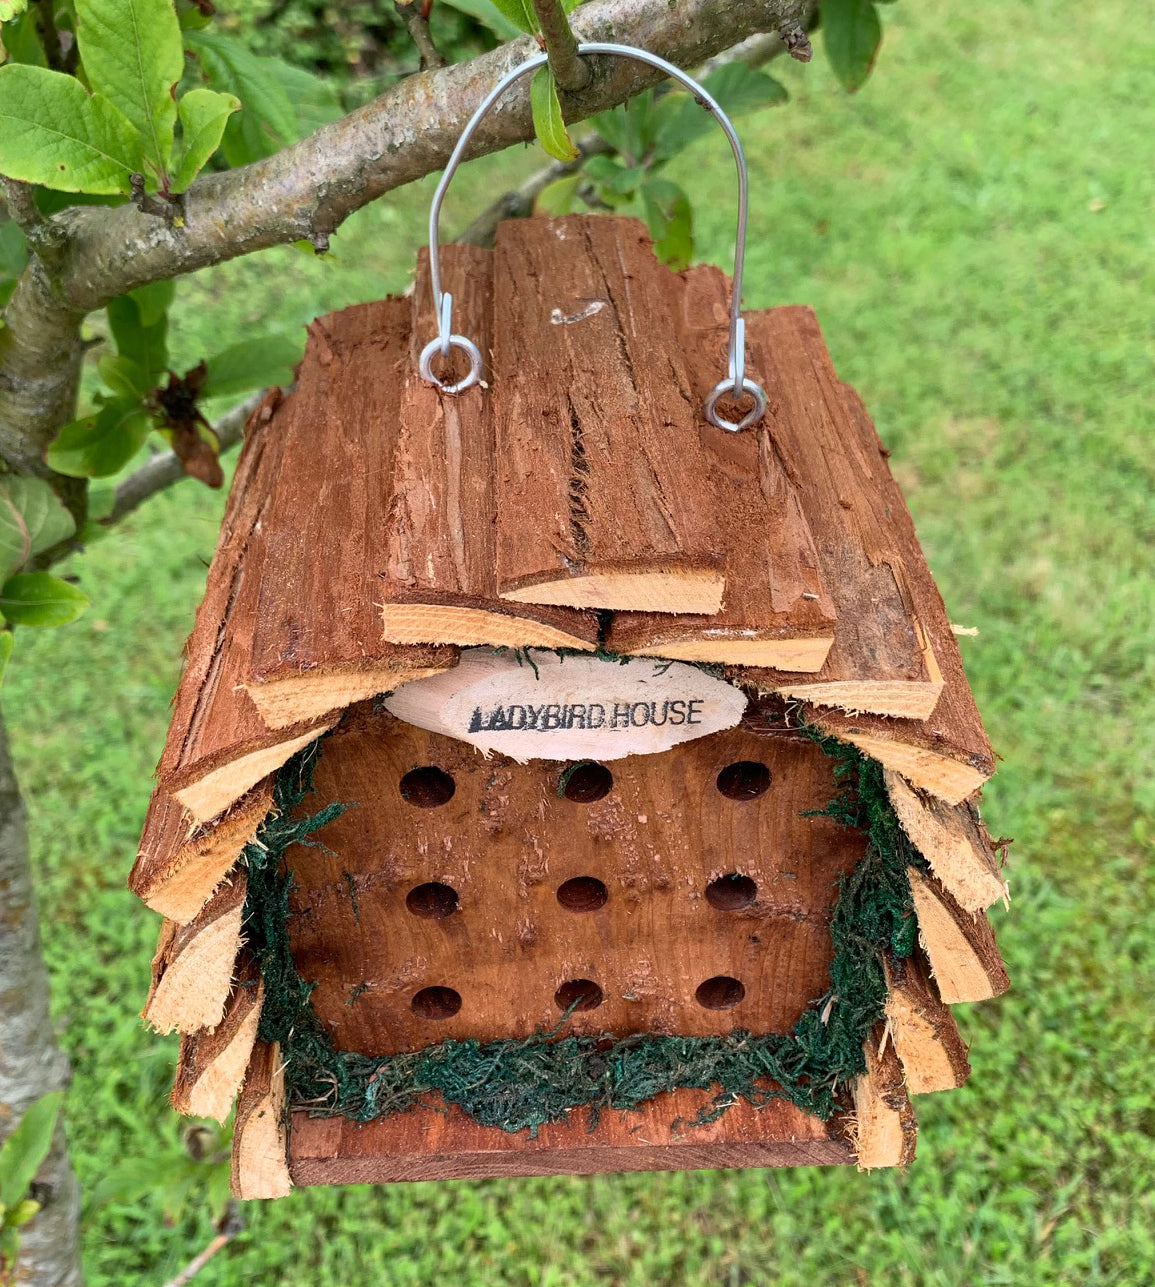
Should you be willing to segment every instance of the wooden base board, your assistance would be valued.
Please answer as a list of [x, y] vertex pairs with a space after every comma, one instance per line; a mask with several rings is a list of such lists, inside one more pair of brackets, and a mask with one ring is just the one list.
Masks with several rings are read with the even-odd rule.
[[826, 1124], [783, 1101], [773, 1101], [760, 1110], [740, 1100], [715, 1122], [700, 1127], [685, 1125], [712, 1097], [706, 1092], [689, 1090], [665, 1093], [634, 1112], [605, 1111], [591, 1133], [584, 1110], [572, 1112], [566, 1122], [542, 1126], [536, 1138], [478, 1125], [458, 1109], [426, 1108], [361, 1125], [344, 1118], [311, 1118], [301, 1109], [292, 1113], [289, 1141], [289, 1166], [294, 1185], [341, 1184], [664, 1170], [727, 1169], [805, 1165], [852, 1164], [855, 1158], [840, 1116]]

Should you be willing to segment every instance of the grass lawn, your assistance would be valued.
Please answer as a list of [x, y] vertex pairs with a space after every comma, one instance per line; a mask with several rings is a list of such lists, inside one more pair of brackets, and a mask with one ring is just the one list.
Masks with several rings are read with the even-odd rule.
[[[907, 1], [884, 9], [887, 36], [874, 80], [853, 99], [841, 94], [821, 62], [780, 67], [794, 101], [742, 121], [754, 181], [748, 303], [807, 302], [816, 307], [841, 375], [858, 386], [887, 442], [953, 620], [981, 631], [962, 647], [1002, 768], [983, 801], [992, 832], [1011, 836], [1011, 911], [992, 914], [1014, 986], [1003, 1000], [958, 1011], [975, 1072], [964, 1091], [921, 1099], [918, 1159], [905, 1175], [828, 1170], [539, 1179], [297, 1192], [284, 1202], [249, 1206], [247, 1231], [198, 1277], [201, 1284], [535, 1284], [806, 1284], [1144, 1284], [1155, 1281], [1155, 941], [1151, 929], [1155, 884], [1154, 478], [1143, 418], [1151, 402], [1155, 179], [1151, 164], [1150, 96], [1155, 37], [1121, 0], [1103, 0], [1093, 14], [1071, 0]], [[137, 1020], [158, 922], [124, 890], [186, 635], [224, 500], [184, 482], [72, 564], [95, 605], [75, 627], [19, 640], [3, 699], [29, 804], [57, 1020], [76, 1069], [67, 1118], [81, 1180], [90, 1187], [118, 1163], [173, 1146], [182, 1128], [165, 1103], [177, 1042], [148, 1035]], [[335, 240], [333, 263], [281, 250], [217, 269], [181, 286], [174, 328], [178, 362], [273, 320], [293, 328], [321, 311], [400, 288], [412, 263], [430, 187], [421, 185], [358, 215]], [[90, 1284], [161, 1284], [210, 1238], [210, 1213], [196, 1193], [170, 1218], [156, 1198], [86, 1211], [86, 1261]], [[722, 139], [708, 139], [677, 163], [696, 196], [701, 257], [727, 264], [732, 250], [732, 175]], [[511, 171], [535, 164], [525, 151], [467, 171], [453, 193], [445, 226], [458, 228]]]

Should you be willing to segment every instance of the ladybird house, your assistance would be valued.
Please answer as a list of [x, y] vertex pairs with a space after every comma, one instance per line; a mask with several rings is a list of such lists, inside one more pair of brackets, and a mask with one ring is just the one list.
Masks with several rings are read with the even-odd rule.
[[702, 417], [727, 349], [729, 281], [712, 267], [674, 274], [656, 262], [642, 225], [626, 218], [576, 217], [502, 224], [494, 251], [446, 247], [441, 268], [459, 330], [476, 341], [483, 379], [455, 395], [422, 378], [418, 364], [438, 317], [422, 270], [412, 297], [354, 307], [315, 321], [293, 391], [270, 394], [251, 418], [186, 661], [130, 886], [164, 918], [145, 1018], [182, 1036], [172, 1103], [183, 1113], [224, 1119], [235, 1101], [234, 1188], [243, 1197], [280, 1195], [294, 1185], [562, 1172], [910, 1161], [916, 1130], [909, 1095], [961, 1086], [969, 1067], [949, 1006], [995, 996], [1007, 983], [984, 912], [1006, 889], [974, 798], [994, 766], [948, 621], [873, 427], [854, 391], [838, 380], [810, 310], [780, 307], [746, 317], [746, 362], [767, 391], [762, 421], [734, 434]]

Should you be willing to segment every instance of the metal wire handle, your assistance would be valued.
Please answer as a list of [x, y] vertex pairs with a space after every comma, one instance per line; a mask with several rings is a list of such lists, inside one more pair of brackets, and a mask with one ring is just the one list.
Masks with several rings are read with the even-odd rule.
[[[582, 43], [577, 46], [578, 55], [617, 55], [655, 67], [687, 88], [714, 115], [727, 137], [735, 159], [738, 184], [738, 210], [729, 331], [728, 375], [714, 387], [704, 402], [704, 416], [714, 426], [733, 433], [746, 429], [762, 419], [767, 406], [766, 394], [759, 384], [744, 375], [744, 321], [739, 313], [745, 250], [748, 200], [748, 175], [744, 155], [734, 127], [718, 103], [701, 85], [675, 65], [643, 49], [612, 43]], [[439, 334], [423, 348], [418, 362], [421, 377], [449, 394], [458, 394], [479, 382], [483, 360], [475, 343], [466, 336], [452, 333], [452, 296], [441, 289], [438, 237], [439, 215], [446, 190], [478, 124], [505, 90], [520, 78], [548, 63], [548, 55], [543, 52], [516, 66], [499, 80], [470, 118], [447, 163], [432, 200], [429, 217], [429, 257], [432, 292]], [[448, 356], [454, 346], [469, 355], [470, 370], [459, 382], [447, 386], [431, 371], [434, 355]], [[728, 395], [740, 398], [749, 394], [754, 406], [736, 423], [720, 418], [715, 410], [720, 399]]]

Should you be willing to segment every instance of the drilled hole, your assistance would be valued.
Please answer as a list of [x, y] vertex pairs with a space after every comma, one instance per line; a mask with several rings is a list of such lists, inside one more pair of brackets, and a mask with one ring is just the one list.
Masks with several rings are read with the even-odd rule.
[[410, 1003], [411, 1009], [417, 1017], [427, 1020], [444, 1020], [452, 1017], [460, 1011], [462, 1003], [461, 995], [454, 989], [443, 986], [430, 986], [422, 989], [415, 994]]
[[696, 990], [695, 997], [699, 1005], [706, 1009], [721, 1010], [732, 1008], [742, 1001], [746, 992], [743, 984], [735, 978], [728, 976], [716, 976], [702, 982]]
[[602, 765], [590, 762], [578, 765], [565, 773], [562, 794], [569, 800], [582, 803], [590, 803], [601, 799], [609, 793], [613, 785], [613, 776], [609, 769]]
[[423, 808], [433, 808], [445, 804], [453, 797], [455, 790], [454, 780], [449, 774], [434, 766], [426, 766], [409, 771], [400, 780], [400, 791], [403, 798], [412, 805]]
[[736, 872], [723, 875], [710, 882], [706, 887], [705, 896], [709, 904], [717, 909], [729, 911], [743, 909], [753, 904], [757, 896], [757, 886], [755, 881], [749, 877]]
[[564, 882], [557, 890], [557, 898], [560, 905], [568, 911], [579, 913], [595, 911], [604, 906], [608, 899], [608, 891], [602, 881], [592, 877], [577, 877]]
[[458, 910], [459, 900], [457, 892], [450, 886], [437, 882], [429, 882], [415, 887], [410, 890], [406, 898], [406, 904], [409, 911], [416, 916], [431, 919], [444, 919]]
[[567, 1011], [572, 1007], [575, 1012], [592, 1010], [601, 1005], [603, 998], [603, 989], [595, 982], [588, 979], [577, 979], [564, 982], [555, 993], [555, 1002], [560, 1010]]
[[761, 796], [770, 786], [771, 776], [768, 768], [763, 763], [752, 761], [740, 761], [730, 764], [721, 770], [717, 778], [717, 788], [723, 795], [736, 800], [749, 800]]

